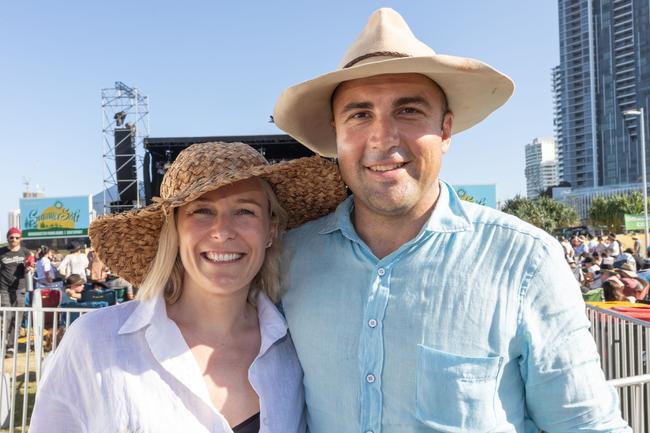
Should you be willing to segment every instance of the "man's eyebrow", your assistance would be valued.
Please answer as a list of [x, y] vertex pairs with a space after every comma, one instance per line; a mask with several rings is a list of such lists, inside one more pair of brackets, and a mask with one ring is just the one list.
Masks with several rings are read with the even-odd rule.
[[407, 97], [402, 97], [396, 100], [393, 105], [395, 107], [412, 104], [424, 105], [428, 108], [431, 108], [431, 105], [428, 100], [422, 97], [418, 96], [409, 96]]
[[373, 108], [373, 104], [370, 102], [351, 102], [347, 104], [340, 110], [340, 113], [346, 113], [346, 112], [358, 109], [369, 109]]

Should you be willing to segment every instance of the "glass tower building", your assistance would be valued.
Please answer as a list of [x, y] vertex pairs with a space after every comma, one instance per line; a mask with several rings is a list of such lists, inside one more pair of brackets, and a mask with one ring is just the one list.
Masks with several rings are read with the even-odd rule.
[[574, 189], [608, 187], [641, 183], [640, 120], [638, 116], [624, 117], [623, 110], [645, 107], [647, 126], [650, 97], [650, 2], [637, 0], [558, 0], [560, 48], [560, 65], [553, 70], [552, 79], [555, 103], [555, 131], [559, 154], [561, 179], [569, 182]]

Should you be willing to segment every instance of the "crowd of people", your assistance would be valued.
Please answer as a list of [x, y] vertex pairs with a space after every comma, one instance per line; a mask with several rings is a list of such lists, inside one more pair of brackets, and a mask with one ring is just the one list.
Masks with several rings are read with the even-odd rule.
[[579, 283], [585, 300], [592, 301], [609, 301], [650, 302], [650, 258], [642, 256], [642, 247], [640, 239], [635, 235], [631, 236], [634, 243], [632, 248], [625, 248], [614, 233], [610, 233], [606, 236], [575, 235], [568, 239], [560, 235], [559, 239], [564, 251], [565, 257]]
[[[85, 251], [81, 244], [73, 241], [67, 246], [68, 252], [65, 256], [47, 246], [42, 246], [34, 252], [22, 245], [22, 233], [20, 229], [13, 227], [7, 231], [7, 246], [0, 248], [0, 302], [2, 307], [22, 307], [29, 306], [33, 291], [47, 288], [60, 290], [62, 303], [81, 301], [84, 290], [94, 290], [99, 291], [114, 287], [123, 287], [126, 291], [125, 298], [131, 300], [134, 296], [133, 287], [125, 280], [111, 274], [110, 270], [99, 258], [92, 249]], [[7, 354], [12, 354], [15, 328], [12, 314], [8, 336]], [[18, 314], [18, 322], [20, 323], [22, 315]]]

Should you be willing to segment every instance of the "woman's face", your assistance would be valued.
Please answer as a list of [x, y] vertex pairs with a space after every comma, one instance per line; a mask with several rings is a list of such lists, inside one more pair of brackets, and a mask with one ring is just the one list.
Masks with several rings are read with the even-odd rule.
[[184, 270], [183, 290], [197, 293], [201, 291], [219, 295], [247, 294], [251, 282], [259, 271], [264, 261], [266, 249], [275, 236], [276, 228], [271, 221], [268, 198], [261, 180], [254, 178], [237, 182], [207, 193], [196, 200], [179, 208], [177, 214], [177, 228], [179, 239], [179, 251]]

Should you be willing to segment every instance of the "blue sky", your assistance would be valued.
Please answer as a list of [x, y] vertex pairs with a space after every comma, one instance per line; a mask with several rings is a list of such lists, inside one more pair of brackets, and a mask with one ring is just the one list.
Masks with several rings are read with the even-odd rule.
[[454, 137], [450, 151], [443, 161], [442, 178], [453, 183], [495, 183], [500, 201], [525, 192], [524, 145], [535, 137], [553, 135], [550, 69], [559, 63], [557, 2], [550, 0], [532, 2], [516, 0], [396, 1], [275, 1], [271, 2], [129, 1], [95, 2], [70, 0], [61, 2], [29, 1], [6, 2], [0, 15], [0, 156], [2, 167], [0, 195], [0, 231], [3, 243], [8, 211], [17, 207], [25, 178], [41, 187], [48, 196], [95, 194], [102, 189], [101, 89], [120, 81], [138, 88], [150, 98], [150, 135], [154, 137], [281, 133], [267, 120], [282, 89], [334, 69], [347, 48], [366, 23], [371, 12], [382, 6], [392, 7], [403, 15], [417, 36], [439, 53], [477, 58], [505, 72], [518, 86], [512, 100], [482, 123]]

